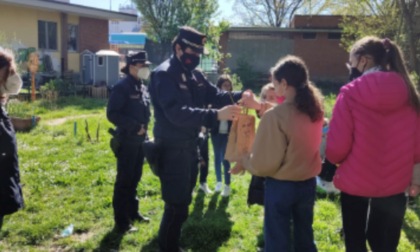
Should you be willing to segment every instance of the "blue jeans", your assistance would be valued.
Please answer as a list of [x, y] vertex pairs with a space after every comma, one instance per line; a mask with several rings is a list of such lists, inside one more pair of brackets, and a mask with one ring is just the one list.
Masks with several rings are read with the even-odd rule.
[[230, 163], [226, 160], [224, 158], [225, 153], [228, 139], [228, 134], [224, 134], [212, 133], [211, 136], [213, 146], [215, 167], [217, 182], [222, 182], [221, 168], [223, 162], [224, 170], [225, 185], [230, 185], [230, 172], [229, 174], [230, 167]]
[[316, 182], [315, 177], [305, 181], [282, 181], [267, 177], [265, 187], [265, 199], [264, 203], [265, 209], [264, 226], [265, 252], [286, 252], [291, 251], [292, 246], [291, 229], [291, 225], [293, 225], [293, 243], [294, 251], [299, 252], [316, 252], [317, 250], [314, 240], [312, 225], [313, 221], [313, 212], [315, 200], [315, 194]]

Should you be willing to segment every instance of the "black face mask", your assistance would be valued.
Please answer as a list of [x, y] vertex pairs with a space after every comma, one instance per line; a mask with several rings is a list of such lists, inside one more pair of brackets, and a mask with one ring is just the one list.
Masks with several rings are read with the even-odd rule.
[[199, 64], [200, 60], [200, 57], [196, 55], [192, 54], [191, 54], [184, 52], [180, 58], [181, 62], [186, 69], [190, 71], [194, 70]]
[[355, 67], [353, 67], [350, 69], [349, 80], [351, 81], [361, 76], [362, 76], [363, 73]]

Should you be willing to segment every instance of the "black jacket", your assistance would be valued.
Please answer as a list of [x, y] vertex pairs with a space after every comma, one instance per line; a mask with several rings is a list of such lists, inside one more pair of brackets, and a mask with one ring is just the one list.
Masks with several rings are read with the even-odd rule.
[[146, 86], [142, 84], [142, 82], [129, 75], [128, 76], [115, 85], [111, 91], [111, 94], [108, 102], [107, 111], [107, 117], [117, 128], [117, 133], [124, 135], [136, 135], [141, 128], [142, 124], [146, 130], [150, 117], [150, 98]]
[[13, 213], [22, 208], [24, 204], [20, 183], [19, 163], [18, 162], [17, 144], [14, 130], [9, 117], [3, 107], [1, 105], [0, 112], [0, 215], [5, 215]]
[[165, 61], [152, 72], [151, 81], [149, 89], [154, 110], [155, 122], [153, 131], [155, 138], [164, 138], [174, 140], [187, 140], [196, 139], [198, 135], [201, 125], [212, 129], [217, 122], [217, 111], [214, 109], [208, 109], [208, 104], [218, 104], [225, 105], [232, 104], [232, 99], [235, 101], [240, 100], [242, 92], [234, 92], [231, 94], [220, 90], [208, 81], [204, 75], [198, 70], [188, 71], [183, 68], [181, 63], [176, 57], [172, 56], [169, 60]]

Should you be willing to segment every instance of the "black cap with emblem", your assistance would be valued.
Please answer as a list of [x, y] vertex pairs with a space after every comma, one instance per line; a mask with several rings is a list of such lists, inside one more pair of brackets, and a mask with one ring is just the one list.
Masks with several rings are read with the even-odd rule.
[[121, 70], [122, 73], [128, 74], [128, 66], [130, 65], [134, 65], [138, 63], [147, 64], [145, 65], [150, 65], [151, 63], [152, 62], [148, 61], [148, 56], [146, 51], [129, 51], [127, 55], [126, 56], [126, 66], [124, 66]]
[[206, 35], [202, 33], [191, 27], [185, 26], [184, 26], [179, 29], [178, 37], [177, 35], [176, 39], [176, 43], [179, 43], [183, 48], [188, 47], [189, 47], [193, 50], [198, 53], [207, 53], [205, 48], [204, 46], [206, 42]]

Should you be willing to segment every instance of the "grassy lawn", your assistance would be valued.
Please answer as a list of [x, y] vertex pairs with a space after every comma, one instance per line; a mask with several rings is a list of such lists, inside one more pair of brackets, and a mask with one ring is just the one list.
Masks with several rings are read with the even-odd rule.
[[[113, 226], [112, 195], [116, 171], [115, 159], [108, 145], [110, 137], [106, 130], [111, 126], [105, 116], [106, 101], [102, 100], [75, 98], [64, 98], [55, 103], [38, 101], [34, 104], [21, 103], [22, 109], [41, 116], [40, 124], [29, 133], [17, 133], [24, 196], [26, 204], [25, 209], [5, 218], [5, 223], [0, 234], [0, 251], [156, 251], [157, 247], [156, 239], [163, 208], [163, 203], [160, 198], [160, 183], [145, 164], [142, 180], [137, 189], [142, 213], [152, 218], [150, 224], [135, 224], [141, 231], [120, 236], [110, 233]], [[247, 207], [246, 200], [250, 175], [232, 177], [232, 195], [228, 198], [222, 198], [219, 194], [205, 195], [196, 190], [190, 209], [190, 216], [185, 225], [181, 240], [184, 247], [191, 251], [255, 251], [262, 238], [263, 209], [258, 206]], [[316, 241], [319, 251], [344, 251], [343, 241], [337, 231], [341, 226], [340, 210], [337, 197], [318, 195], [315, 210], [314, 228]], [[404, 229], [400, 242], [399, 251], [404, 252], [420, 251], [420, 209], [408, 209], [405, 219]], [[70, 224], [74, 224], [74, 234], [65, 238], [58, 238], [61, 231]], [[211, 162], [208, 180], [210, 187], [214, 190], [215, 182], [215, 172]], [[92, 141], [87, 140], [85, 129], [85, 122], [87, 120]], [[327, 100], [327, 109], [330, 113], [334, 98], [330, 96]], [[78, 124], [76, 134], [74, 130], [74, 123]], [[98, 139], [96, 134], [99, 124]]]

